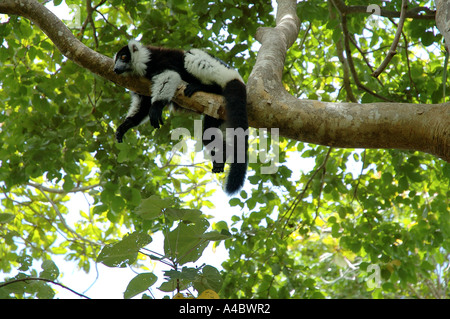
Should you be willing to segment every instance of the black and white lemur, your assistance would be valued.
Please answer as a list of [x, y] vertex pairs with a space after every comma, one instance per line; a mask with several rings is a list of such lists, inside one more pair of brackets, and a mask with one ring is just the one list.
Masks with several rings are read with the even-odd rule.
[[234, 129], [235, 135], [231, 134], [231, 138], [224, 138], [218, 143], [214, 138], [223, 138], [215, 134], [206, 134], [208, 129], [218, 129], [225, 121], [205, 115], [203, 125], [203, 144], [207, 146], [214, 141], [215, 146], [211, 151], [213, 162], [212, 173], [224, 172], [224, 165], [225, 161], [231, 162], [225, 189], [227, 194], [232, 195], [241, 189], [245, 181], [248, 161], [248, 123], [246, 107], [246, 87], [239, 73], [220, 60], [199, 49], [192, 49], [188, 51], [143, 45], [132, 39], [128, 44], [118, 51], [115, 57], [114, 72], [118, 74], [132, 74], [145, 77], [151, 81], [151, 97], [131, 92], [131, 105], [125, 120], [118, 128], [116, 132], [116, 138], [118, 142], [122, 142], [123, 136], [129, 129], [138, 125], [148, 119], [153, 127], [159, 128], [162, 123], [162, 109], [170, 103], [178, 87], [183, 81], [188, 82], [184, 94], [189, 97], [198, 91], [208, 92], [224, 96], [226, 103], [226, 123], [228, 128]]

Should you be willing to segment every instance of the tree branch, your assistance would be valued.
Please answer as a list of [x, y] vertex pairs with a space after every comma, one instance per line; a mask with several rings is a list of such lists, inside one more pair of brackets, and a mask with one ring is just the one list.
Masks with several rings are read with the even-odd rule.
[[[342, 37], [336, 41], [336, 51], [338, 58], [341, 63], [343, 72], [343, 86], [345, 90], [347, 98], [346, 99], [347, 102], [351, 102], [358, 103], [353, 93], [350, 83], [350, 75], [349, 64], [347, 60], [344, 56], [344, 50], [342, 41]], [[333, 9], [333, 3], [329, 0], [328, 1], [328, 5], [329, 13], [331, 20], [336, 19], [336, 13]], [[364, 56], [363, 54], [363, 58], [365, 58]]]
[[276, 28], [260, 28], [257, 33], [257, 40], [262, 44], [256, 62], [247, 84], [249, 108], [249, 122], [254, 127], [279, 128], [280, 135], [302, 141], [335, 147], [352, 148], [391, 148], [424, 151], [438, 156], [450, 162], [450, 103], [430, 105], [399, 103], [373, 103], [365, 104], [324, 102], [308, 100], [299, 100], [289, 94], [283, 87], [281, 78], [286, 52], [298, 35], [299, 23], [296, 14], [296, 2], [292, 0], [278, 0], [277, 24]]
[[95, 188], [101, 186], [101, 184], [98, 184], [80, 187], [76, 187], [71, 190], [67, 192], [66, 191], [62, 189], [52, 188], [46, 187], [40, 184], [37, 184], [32, 182], [28, 182], [27, 185], [31, 186], [40, 190], [43, 191], [56, 194], [63, 194], [80, 192], [84, 192]]
[[[405, 12], [406, 18], [410, 18], [424, 20], [431, 20], [435, 19], [436, 12], [426, 7], [415, 7]], [[352, 14], [361, 13], [368, 14], [367, 10], [367, 6], [358, 5], [352, 6], [347, 6], [343, 0], [334, 0], [335, 4], [339, 11], [345, 14]], [[401, 12], [392, 11], [381, 8], [380, 15], [381, 16], [389, 18], [400, 18]], [[425, 14], [420, 14], [420, 12], [425, 12]]]
[[[394, 103], [373, 103], [369, 104], [337, 103], [306, 100], [299, 100], [287, 92], [282, 85], [282, 74], [287, 50], [297, 39], [300, 26], [296, 11], [296, 0], [278, 0], [278, 9], [275, 28], [261, 28], [257, 31], [256, 38], [262, 45], [247, 84], [249, 126], [264, 128], [279, 128], [280, 135], [296, 140], [335, 147], [352, 148], [390, 148], [416, 150], [431, 153], [450, 162], [450, 104], [425, 105]], [[0, 13], [19, 15], [31, 20], [48, 36], [65, 56], [86, 69], [119, 85], [142, 94], [149, 94], [150, 81], [142, 78], [118, 76], [112, 71], [113, 63], [112, 59], [94, 51], [82, 44], [58, 18], [36, 0], [3, 0], [0, 4]], [[174, 101], [181, 106], [215, 117], [225, 117], [223, 98], [214, 94], [199, 93], [192, 99], [185, 97], [180, 87]], [[343, 1], [333, 0], [338, 6]]]
[[91, 299], [85, 295], [82, 294], [77, 292], [70, 288], [60, 283], [48, 279], [42, 278], [32, 277], [28, 277], [26, 278], [16, 279], [8, 281], [5, 282], [0, 284], [0, 288], [4, 287], [8, 285], [13, 284], [20, 282], [35, 281], [42, 281], [56, 285], [61, 287], [81, 297], [87, 299]]
[[[351, 36], [347, 26], [347, 17], [345, 13], [339, 12], [341, 16], [341, 26], [343, 34], [344, 41], [344, 45], [349, 67], [356, 85], [361, 89], [379, 99], [387, 102], [391, 102], [390, 100], [383, 96], [371, 90], [367, 87], [360, 81], [354, 64], [351, 50], [350, 46]], [[336, 0], [331, 0], [335, 5], [337, 9], [339, 9], [336, 5]], [[352, 41], [356, 48], [356, 41]]]
[[79, 41], [59, 18], [44, 6], [35, 0], [2, 0], [0, 3], [0, 13], [23, 16], [31, 21], [39, 27], [51, 40], [62, 54], [77, 64], [86, 69], [121, 86], [126, 87], [142, 94], [149, 94], [150, 81], [143, 78], [119, 76], [113, 72], [113, 60], [89, 48]]
[[397, 28], [397, 30], [395, 35], [394, 40], [389, 51], [387, 55], [379, 67], [372, 74], [373, 77], [378, 77], [383, 71], [387, 66], [393, 57], [397, 52], [396, 49], [402, 33], [404, 22], [406, 18], [407, 6], [407, 0], [402, 0], [402, 5], [400, 19]]

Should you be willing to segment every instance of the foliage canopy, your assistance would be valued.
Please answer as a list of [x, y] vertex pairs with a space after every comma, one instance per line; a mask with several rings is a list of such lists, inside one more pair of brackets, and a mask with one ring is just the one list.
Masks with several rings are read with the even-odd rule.
[[[92, 271], [92, 260], [113, 267], [133, 266], [139, 273], [129, 284], [123, 297], [130, 298], [155, 289], [156, 277], [149, 269], [149, 260], [167, 265], [166, 280], [158, 289], [169, 296], [187, 291], [195, 296], [212, 289], [223, 298], [444, 298], [449, 296], [450, 238], [450, 164], [425, 153], [391, 150], [337, 149], [280, 138], [277, 171], [273, 174], [261, 174], [262, 163], [251, 163], [247, 185], [238, 197], [228, 199], [230, 207], [240, 207], [240, 214], [226, 216], [227, 208], [214, 206], [223, 178], [210, 174], [210, 163], [196, 153], [180, 154], [172, 150], [178, 142], [170, 139], [170, 131], [181, 126], [193, 132], [193, 122], [199, 115], [172, 115], [158, 131], [145, 124], [127, 134], [125, 142], [119, 145], [114, 140], [114, 130], [125, 114], [129, 99], [127, 92], [67, 60], [39, 28], [22, 17], [0, 15], [0, 66], [1, 70], [0, 85], [0, 269], [5, 282], [0, 285], [0, 298], [54, 298], [56, 286], [50, 282], [65, 283], [53, 258], [60, 254], [86, 272]], [[266, 1], [257, 1], [245, 6], [231, 0], [212, 3], [204, 0], [142, 1], [93, 1], [65, 0], [75, 15], [67, 24], [84, 44], [110, 57], [129, 39], [141, 37], [146, 43], [186, 49], [192, 47], [208, 48], [213, 54], [232, 65], [246, 78], [251, 71], [259, 48], [253, 37], [259, 26], [274, 26], [273, 7]], [[380, 64], [394, 37], [395, 19], [378, 17], [369, 24], [367, 13], [347, 16], [348, 29], [360, 51], [351, 46], [359, 79], [372, 90], [395, 101], [426, 104], [443, 102], [444, 55], [442, 42], [433, 20], [407, 19], [397, 55], [378, 79], [371, 77], [371, 67]], [[346, 76], [340, 58], [342, 43], [339, 15], [328, 1], [313, 0], [298, 3], [297, 11], [302, 22], [299, 38], [287, 54], [284, 81], [286, 89], [298, 98], [328, 101], [345, 101], [350, 97], [343, 87]], [[220, 271], [211, 266], [195, 264], [210, 242], [217, 245], [223, 242], [229, 254]], [[76, 213], [68, 203], [74, 193], [84, 194], [90, 209]], [[378, 101], [376, 97], [351, 85], [356, 101], [363, 103]], [[155, 251], [147, 248], [154, 233], [164, 233], [164, 246]], [[400, 11], [400, 1], [385, 2], [386, 9]], [[210, 223], [208, 214], [223, 215], [223, 221]], [[410, 1], [410, 8], [431, 4], [420, 1]], [[367, 5], [367, 1], [352, 1], [353, 4]], [[192, 149], [196, 142], [187, 141]], [[61, 0], [52, 2], [58, 8]]]

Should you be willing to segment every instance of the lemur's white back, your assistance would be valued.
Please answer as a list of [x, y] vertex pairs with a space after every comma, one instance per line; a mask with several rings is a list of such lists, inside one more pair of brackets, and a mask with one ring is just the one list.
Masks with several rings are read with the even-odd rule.
[[184, 65], [187, 71], [199, 79], [202, 83], [207, 85], [212, 84], [217, 84], [224, 88], [228, 82], [236, 79], [243, 82], [242, 78], [236, 70], [228, 67], [204, 51], [197, 49], [191, 49], [185, 53], [185, 58]]

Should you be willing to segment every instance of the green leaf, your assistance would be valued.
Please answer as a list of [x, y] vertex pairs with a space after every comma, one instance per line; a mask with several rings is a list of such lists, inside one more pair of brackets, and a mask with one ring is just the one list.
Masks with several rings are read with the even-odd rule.
[[70, 175], [66, 175], [64, 178], [64, 182], [63, 187], [64, 191], [69, 192], [74, 188], [74, 183]]
[[428, 46], [429, 46], [435, 42], [436, 38], [433, 32], [432, 32], [427, 31], [422, 34], [421, 38], [423, 45]]
[[42, 266], [41, 266], [43, 270], [38, 277], [54, 281], [55, 280], [57, 279], [60, 273], [58, 268], [54, 262], [50, 260], [45, 260], [42, 264]]
[[36, 282], [32, 284], [37, 291], [36, 296], [40, 299], [53, 299], [55, 295], [55, 291], [51, 288], [49, 284], [41, 282]]
[[32, 256], [24, 255], [22, 256], [17, 257], [17, 262], [18, 262], [22, 265], [18, 269], [22, 271], [26, 271], [31, 267], [33, 260]]
[[141, 194], [139, 190], [134, 188], [132, 188], [131, 191], [131, 202], [135, 205], [139, 205], [141, 201]]
[[167, 208], [166, 212], [167, 216], [171, 217], [174, 220], [180, 220], [187, 221], [195, 223], [205, 219], [201, 217], [203, 213], [199, 210], [193, 209], [183, 209]]
[[146, 290], [151, 286], [156, 283], [157, 279], [158, 279], [157, 276], [152, 273], [141, 273], [134, 277], [129, 283], [124, 293], [124, 297], [125, 299], [129, 299]]
[[134, 263], [137, 258], [138, 250], [149, 244], [152, 240], [150, 236], [144, 232], [134, 232], [134, 233], [127, 235], [119, 242], [113, 245], [109, 245], [104, 247], [101, 251], [97, 258], [97, 262], [100, 262], [109, 267], [125, 267]]
[[173, 270], [166, 271], [164, 272], [164, 276], [171, 280], [179, 279], [188, 281], [192, 281], [195, 280], [198, 275], [199, 271], [197, 268], [187, 267], [183, 267], [181, 271]]
[[213, 241], [218, 241], [225, 240], [231, 237], [231, 235], [229, 232], [225, 231], [220, 232], [213, 230], [215, 231], [208, 232], [201, 235], [200, 237], [206, 240]]
[[15, 216], [15, 215], [8, 213], [0, 213], [0, 224], [4, 224], [8, 223], [13, 220], [14, 220]]
[[171, 200], [167, 199], [163, 199], [155, 195], [151, 195], [149, 198], [142, 200], [140, 205], [136, 212], [142, 219], [149, 220], [154, 219], [161, 215], [165, 209], [171, 206]]
[[202, 268], [202, 273], [198, 277], [193, 283], [193, 287], [197, 290], [199, 294], [205, 290], [210, 289], [216, 292], [220, 291], [222, 287], [223, 283], [223, 279], [220, 273], [215, 267], [208, 265]]
[[164, 250], [166, 256], [174, 260], [179, 264], [182, 265], [188, 262], [194, 262], [200, 258], [204, 250], [208, 244], [208, 240], [201, 237], [209, 226], [209, 222], [205, 220], [191, 225], [187, 225], [181, 222], [176, 229], [175, 229], [166, 236], [164, 242]]
[[175, 291], [178, 287], [179, 285], [180, 290], [184, 290], [188, 288], [191, 283], [190, 281], [178, 280], [169, 280], [169, 281], [162, 283], [158, 289], [159, 290], [165, 292], [170, 292]]

